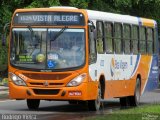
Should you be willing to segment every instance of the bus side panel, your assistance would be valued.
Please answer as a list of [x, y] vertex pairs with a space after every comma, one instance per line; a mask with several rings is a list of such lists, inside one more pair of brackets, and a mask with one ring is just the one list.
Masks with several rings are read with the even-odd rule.
[[112, 97], [118, 97], [129, 96], [133, 96], [135, 91], [136, 83], [136, 82], [138, 75], [140, 75], [141, 83], [141, 93], [143, 93], [145, 88], [146, 91], [154, 90], [153, 89], [157, 88], [158, 84], [158, 57], [154, 56], [152, 60], [152, 56], [141, 55], [137, 56], [137, 62], [135, 66], [135, 68], [129, 80], [115, 80], [110, 82], [113, 91], [115, 91], [112, 95]]
[[[149, 56], [141, 55], [141, 58], [139, 67], [137, 73], [135, 77], [137, 77], [135, 79], [135, 81], [138, 76], [139, 75], [140, 75], [141, 83], [141, 94], [142, 92], [142, 91], [144, 88], [147, 81], [150, 68], [151, 60], [152, 60], [151, 56]], [[135, 82], [136, 84], [136, 81]]]
[[152, 61], [151, 62], [150, 71], [148, 77], [144, 86], [144, 88], [142, 92], [144, 93], [145, 92], [150, 91], [154, 89], [158, 88], [158, 79], [159, 81], [158, 77], [159, 73], [158, 75], [158, 55], [153, 55]]
[[[100, 76], [104, 76], [105, 78], [105, 98], [121, 97], [129, 95], [133, 95], [135, 87], [137, 71], [142, 71], [140, 66], [144, 65], [146, 65], [141, 63], [141, 55], [125, 55], [107, 54], [98, 54], [97, 57], [97, 61], [95, 64], [91, 64], [89, 67], [89, 73], [92, 80], [93, 81], [98, 81], [100, 80]], [[140, 65], [141, 64], [143, 65]], [[146, 76], [147, 78], [147, 75]]]
[[137, 70], [134, 76], [133, 75], [133, 79], [135, 82], [132, 83], [134, 87], [132, 95], [134, 94], [135, 89], [136, 79], [138, 75], [140, 75], [141, 81], [141, 94], [142, 94], [147, 91], [150, 91], [157, 88], [158, 86], [158, 56], [155, 55], [152, 57], [153, 56], [141, 55], [141, 57], [139, 65]]
[[[136, 85], [136, 81], [139, 74], [141, 81], [141, 92], [142, 94], [144, 90], [148, 81], [148, 84], [154, 89], [157, 84], [155, 81], [153, 86], [152, 83], [149, 83], [148, 80], [148, 77], [150, 82], [153, 75], [150, 75], [150, 74], [153, 70], [150, 69], [155, 69], [155, 65], [156, 61], [158, 62], [156, 58], [149, 55], [104, 55], [100, 54], [102, 55], [97, 55], [97, 61], [96, 63], [89, 66], [89, 73], [93, 81], [98, 81], [101, 75], [104, 75], [105, 79], [105, 97], [106, 99], [116, 97], [133, 96], [135, 91]], [[149, 89], [148, 87], [147, 85], [147, 89]], [[153, 57], [153, 61], [152, 59]]]

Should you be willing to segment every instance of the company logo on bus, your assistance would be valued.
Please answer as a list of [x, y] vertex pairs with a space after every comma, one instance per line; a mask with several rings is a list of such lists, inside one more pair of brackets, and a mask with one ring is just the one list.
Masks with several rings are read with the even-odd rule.
[[[126, 61], [124, 61], [121, 59], [116, 60], [118, 59], [115, 60], [113, 57], [111, 60], [110, 66], [111, 76], [113, 77], [115, 73], [117, 75], [121, 73], [121, 71], [127, 70], [128, 68], [128, 62]], [[115, 72], [115, 70], [116, 70], [116, 71]]]
[[115, 66], [115, 61], [113, 57], [111, 60], [110, 66], [111, 76], [113, 77], [114, 76]]
[[49, 84], [46, 80], [44, 83], [45, 88], [46, 87], [50, 85]]

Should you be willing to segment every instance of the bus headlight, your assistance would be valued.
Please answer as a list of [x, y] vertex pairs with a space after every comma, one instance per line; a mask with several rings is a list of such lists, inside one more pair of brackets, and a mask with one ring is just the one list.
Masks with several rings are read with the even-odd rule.
[[67, 87], [71, 87], [80, 85], [86, 77], [86, 73], [84, 73], [82, 74], [70, 81], [67, 85]]
[[26, 86], [26, 83], [19, 77], [12, 73], [9, 73], [10, 78], [13, 82], [15, 84], [19, 86]]

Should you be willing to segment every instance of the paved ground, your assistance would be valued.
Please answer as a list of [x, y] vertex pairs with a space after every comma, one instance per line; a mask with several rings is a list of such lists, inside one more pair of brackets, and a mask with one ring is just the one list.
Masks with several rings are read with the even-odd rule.
[[141, 104], [154, 104], [159, 103], [160, 105], [160, 88], [155, 90], [154, 91], [148, 92], [141, 96]]
[[[23, 120], [23, 117], [29, 116], [30, 114], [33, 120], [35, 116], [37, 120], [71, 120], [69, 119], [76, 120], [83, 120], [87, 117], [99, 115], [102, 115], [110, 113], [113, 111], [121, 109], [120, 106], [119, 101], [118, 99], [108, 100], [107, 100], [103, 109], [104, 110], [102, 110], [98, 112], [92, 112], [88, 111], [87, 107], [83, 105], [69, 105], [67, 101], [62, 101], [64, 102], [58, 101], [41, 101], [40, 107], [38, 111], [34, 111], [28, 110], [25, 99], [21, 101], [2, 99], [0, 101], [0, 120], [5, 116], [3, 115], [19, 115], [21, 118]], [[141, 100], [140, 105], [152, 104], [156, 103], [160, 103], [160, 89], [158, 89], [151, 92], [149, 92], [145, 94], [141, 97]], [[5, 89], [5, 92], [7, 96], [7, 88], [1, 88], [0, 93]]]

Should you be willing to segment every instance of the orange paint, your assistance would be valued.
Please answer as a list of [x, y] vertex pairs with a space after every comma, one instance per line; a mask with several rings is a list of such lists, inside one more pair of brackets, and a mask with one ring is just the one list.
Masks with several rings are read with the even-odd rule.
[[141, 18], [142, 22], [142, 25], [145, 26], [154, 28], [155, 27], [155, 23], [154, 20], [143, 18]]

